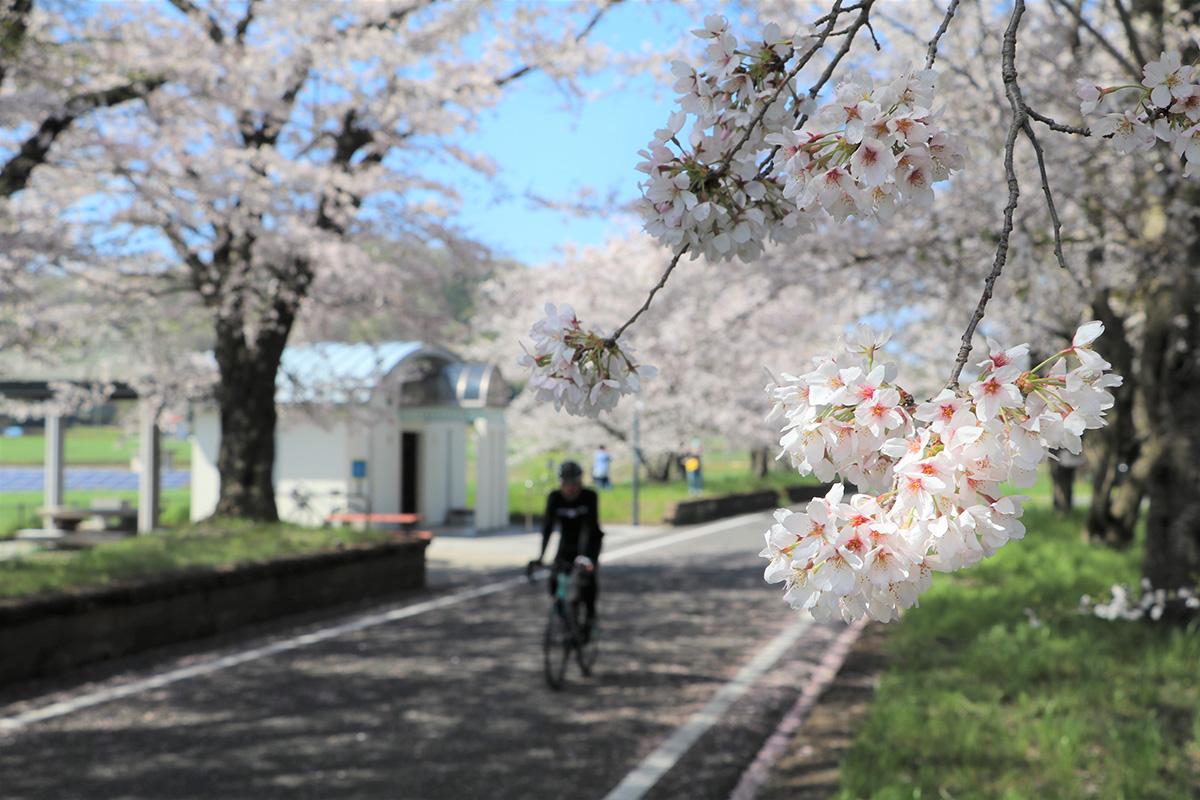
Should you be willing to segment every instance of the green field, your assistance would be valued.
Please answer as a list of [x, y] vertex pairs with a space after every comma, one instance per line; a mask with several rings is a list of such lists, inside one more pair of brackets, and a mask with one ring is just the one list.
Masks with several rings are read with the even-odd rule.
[[[71, 466], [113, 467], [128, 468], [132, 458], [138, 454], [139, 440], [137, 436], [131, 436], [119, 428], [108, 426], [78, 426], [67, 427], [64, 436], [64, 459]], [[45, 461], [45, 437], [38, 429], [32, 429], [20, 437], [0, 437], [0, 466], [41, 466]], [[162, 439], [161, 446], [163, 459], [168, 460], [175, 468], [186, 469], [190, 463], [191, 446], [188, 441]]]
[[[811, 478], [800, 478], [792, 469], [774, 468], [765, 477], [759, 478], [751, 474], [749, 453], [713, 447], [704, 455], [704, 496], [715, 496], [770, 488], [780, 490], [784, 487], [818, 482]], [[559, 484], [548, 464], [552, 459], [555, 465], [568, 458], [578, 461], [585, 469], [585, 483], [590, 483], [590, 478], [586, 477], [590, 464], [590, 456], [575, 453], [551, 453], [509, 465], [509, 509], [514, 515], [541, 514], [545, 506], [547, 494]], [[630, 523], [633, 518], [634, 505], [631, 464], [625, 453], [614, 453], [613, 489], [600, 491], [600, 515], [602, 523]], [[673, 476], [673, 480], [663, 483], [653, 483], [641, 479], [638, 489], [638, 521], [642, 524], [660, 524], [670, 503], [690, 499], [684, 479]], [[468, 504], [474, 503], [473, 485], [468, 486]]]

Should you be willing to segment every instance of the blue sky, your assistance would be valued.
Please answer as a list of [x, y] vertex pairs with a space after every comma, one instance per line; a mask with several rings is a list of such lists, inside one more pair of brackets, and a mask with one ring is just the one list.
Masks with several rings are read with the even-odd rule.
[[[477, 133], [468, 138], [468, 146], [492, 157], [500, 171], [494, 181], [465, 174], [459, 186], [465, 204], [459, 222], [477, 238], [499, 253], [533, 265], [555, 258], [555, 250], [569, 241], [579, 245], [598, 244], [609, 234], [641, 225], [634, 218], [578, 219], [534, 205], [524, 197], [528, 193], [567, 200], [589, 186], [602, 198], [613, 192], [625, 203], [638, 197], [638, 151], [646, 146], [657, 129], [664, 126], [673, 107], [674, 95], [669, 85], [661, 87], [647, 78], [636, 79], [631, 86], [571, 110], [563, 109], [567, 99], [547, 78], [531, 76], [497, 108], [484, 113]], [[703, 24], [702, 4], [686, 8], [635, 2], [616, 7], [593, 34], [616, 49], [652, 47], [660, 52]], [[610, 85], [612, 76], [592, 82], [596, 87]]]

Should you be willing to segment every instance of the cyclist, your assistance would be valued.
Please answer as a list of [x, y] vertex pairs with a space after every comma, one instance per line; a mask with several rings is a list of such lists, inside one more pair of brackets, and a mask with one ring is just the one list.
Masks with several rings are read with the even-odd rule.
[[583, 469], [575, 461], [563, 461], [558, 470], [560, 488], [549, 492], [542, 527], [542, 541], [538, 558], [530, 563], [530, 567], [540, 566], [555, 525], [559, 526], [560, 536], [554, 566], [549, 583], [550, 595], [555, 595], [560, 575], [571, 569], [577, 556], [586, 556], [592, 563], [591, 578], [581, 586], [581, 596], [586, 608], [586, 621], [582, 633], [585, 638], [589, 636], [595, 621], [598, 584], [596, 577], [603, 533], [598, 524], [598, 493], [582, 486]]

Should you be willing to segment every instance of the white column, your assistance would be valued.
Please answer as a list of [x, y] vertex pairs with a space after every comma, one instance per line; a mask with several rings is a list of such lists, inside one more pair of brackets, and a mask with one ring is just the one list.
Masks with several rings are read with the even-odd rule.
[[[62, 420], [58, 414], [47, 414], [45, 421], [44, 494], [43, 505], [49, 508], [63, 505], [65, 484], [64, 455], [64, 440]], [[48, 530], [54, 530], [55, 526], [52, 517], [46, 517], [44, 527]]]
[[487, 530], [506, 527], [508, 522], [507, 470], [506, 455], [506, 425], [501, 421], [480, 418], [475, 420], [474, 426], [477, 434], [477, 479], [475, 525], [477, 530]]
[[494, 528], [507, 528], [510, 522], [507, 465], [507, 447], [506, 424], [502, 421], [493, 421], [491, 426], [494, 443], [494, 455], [495, 461], [493, 467], [494, 479], [496, 483], [498, 500]]
[[490, 427], [487, 419], [481, 417], [475, 419], [472, 424], [476, 435], [476, 492], [473, 522], [476, 531], [488, 530], [491, 526], [491, 510], [494, 504], [491, 476], [491, 450]]
[[143, 401], [139, 404], [140, 418], [140, 444], [139, 455], [140, 459], [137, 530], [139, 534], [153, 532], [158, 523], [160, 506], [161, 453], [159, 431], [157, 423], [157, 407]]

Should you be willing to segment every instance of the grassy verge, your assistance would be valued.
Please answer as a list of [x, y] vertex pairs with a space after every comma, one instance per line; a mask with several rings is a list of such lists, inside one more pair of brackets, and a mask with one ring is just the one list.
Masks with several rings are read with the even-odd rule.
[[842, 765], [839, 800], [911, 798], [1089, 798], [1182, 800], [1195, 797], [1200, 781], [1200, 630], [1146, 622], [1106, 621], [1075, 612], [1082, 594], [1107, 600], [1113, 583], [1137, 584], [1139, 551], [1120, 553], [1080, 543], [1081, 516], [1059, 519], [1041, 507], [1027, 512], [1028, 537], [1005, 547], [989, 562], [953, 575], [938, 575], [928, 595], [893, 628], [890, 649], [894, 659], [879, 687], [867, 721]]
[[48, 591], [102, 584], [119, 580], [127, 580], [204, 565], [230, 564], [326, 550], [342, 545], [389, 538], [390, 534], [383, 531], [355, 531], [349, 528], [310, 529], [281, 524], [269, 525], [223, 522], [220, 530], [203, 526], [192, 526], [178, 531], [137, 537], [80, 551], [45, 551], [7, 560], [0, 560], [0, 597], [19, 597]]

